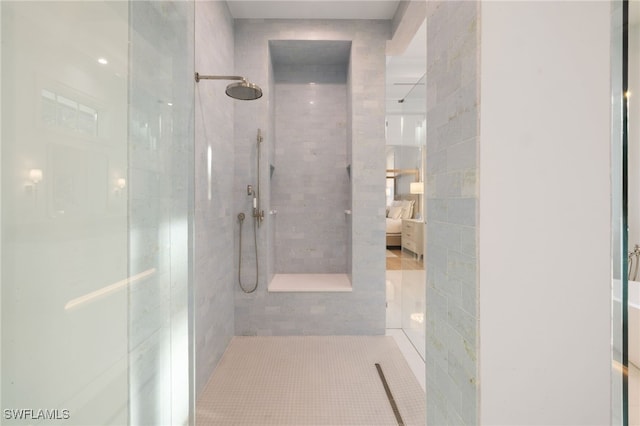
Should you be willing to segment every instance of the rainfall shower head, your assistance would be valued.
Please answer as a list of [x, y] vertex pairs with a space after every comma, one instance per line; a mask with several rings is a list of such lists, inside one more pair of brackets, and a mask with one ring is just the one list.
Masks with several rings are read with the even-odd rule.
[[241, 100], [254, 100], [262, 97], [262, 90], [258, 85], [248, 82], [244, 77], [238, 76], [205, 76], [195, 72], [195, 81], [198, 82], [202, 79], [229, 80], [241, 80], [237, 83], [232, 83], [227, 86], [225, 93], [230, 97]]
[[225, 93], [230, 97], [241, 100], [252, 100], [259, 99], [262, 95], [262, 90], [258, 85], [242, 80], [241, 82], [229, 84], [226, 89]]

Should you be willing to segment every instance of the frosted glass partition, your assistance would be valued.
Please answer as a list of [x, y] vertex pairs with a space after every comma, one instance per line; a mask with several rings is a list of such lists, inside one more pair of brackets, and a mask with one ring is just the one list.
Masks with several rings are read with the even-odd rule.
[[[127, 191], [126, 185], [127, 173], [127, 91], [128, 7], [126, 3], [43, 2], [2, 2], [2, 364], [1, 368], [3, 421], [7, 424], [28, 424], [41, 413], [4, 412], [15, 409], [54, 410], [53, 415], [66, 424], [93, 424], [126, 423], [128, 418], [127, 389], [128, 312]], [[104, 65], [98, 62], [100, 57], [109, 62]], [[22, 415], [27, 421], [15, 421]]]
[[1, 173], [2, 178], [1, 279], [1, 354], [0, 365], [2, 424], [188, 424], [191, 408], [188, 307], [190, 290], [192, 178], [193, 41], [193, 5], [185, 2], [4, 2], [0, 3], [2, 40], [1, 63]]

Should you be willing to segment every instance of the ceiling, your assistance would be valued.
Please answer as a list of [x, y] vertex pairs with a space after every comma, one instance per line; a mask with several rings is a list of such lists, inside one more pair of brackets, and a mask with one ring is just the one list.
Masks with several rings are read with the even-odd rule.
[[232, 16], [237, 19], [392, 19], [400, 1], [396, 0], [350, 0], [346, 1], [326, 0], [287, 0], [283, 1], [261, 0], [227, 0]]
[[[387, 100], [386, 104], [388, 113], [395, 113], [406, 112], [407, 104], [403, 110], [403, 104], [398, 103], [398, 100], [404, 99], [414, 86], [424, 75], [426, 71], [426, 19], [415, 33], [413, 38], [402, 55], [394, 56], [387, 56], [386, 77], [386, 92]], [[426, 91], [414, 91], [411, 97], [416, 97], [416, 93], [425, 97]], [[424, 106], [426, 112], [426, 103]]]

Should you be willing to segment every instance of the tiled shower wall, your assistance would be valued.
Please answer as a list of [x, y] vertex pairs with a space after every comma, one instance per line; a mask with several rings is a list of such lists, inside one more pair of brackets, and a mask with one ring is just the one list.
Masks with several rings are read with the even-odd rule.
[[[234, 224], [233, 195], [232, 191], [234, 168], [233, 122], [235, 101], [225, 95], [225, 88], [229, 81], [203, 80], [196, 84], [195, 99], [195, 287], [196, 392], [197, 396], [208, 380], [234, 333], [233, 290], [235, 279], [233, 259]], [[233, 21], [225, 1], [213, 1], [209, 2], [196, 2], [195, 28], [196, 72], [207, 75], [234, 75]]]
[[347, 218], [344, 211], [351, 208], [346, 152], [347, 148], [346, 120], [347, 116], [346, 64], [318, 66], [284, 66], [275, 68], [276, 133], [278, 140], [275, 161], [276, 166], [271, 181], [272, 207], [277, 210], [277, 215], [272, 217], [275, 222], [275, 273], [347, 273]]
[[478, 106], [478, 2], [428, 2], [427, 11], [427, 251], [426, 257], [427, 269], [426, 316], [427, 320], [426, 367], [430, 373], [427, 378], [427, 408], [428, 424], [477, 424], [477, 259], [476, 241], [477, 235], [477, 156], [479, 111]]
[[[347, 102], [351, 107], [347, 120], [352, 126], [347, 156], [351, 153], [352, 231], [350, 235], [352, 248], [351, 253], [353, 291], [349, 293], [268, 293], [266, 289], [271, 269], [267, 262], [275, 254], [267, 252], [275, 248], [266, 242], [271, 238], [267, 231], [274, 232], [271, 215], [267, 215], [265, 221], [258, 229], [259, 286], [255, 293], [245, 295], [236, 284], [235, 329], [237, 335], [352, 334], [383, 334], [385, 326], [385, 268], [384, 259], [385, 173], [384, 102], [385, 46], [390, 34], [389, 21], [313, 20], [235, 20], [235, 72], [262, 86], [264, 92], [263, 99], [236, 105], [235, 134], [235, 150], [234, 215], [242, 211], [250, 218], [251, 200], [246, 194], [246, 185], [257, 185], [257, 152], [255, 138], [258, 127], [266, 134], [261, 162], [262, 207], [268, 213], [271, 208], [268, 157], [274, 143], [279, 148], [279, 142], [273, 138], [271, 110], [273, 101], [268, 40], [352, 40], [352, 47]], [[245, 221], [243, 232], [243, 281], [246, 287], [251, 287], [255, 278], [255, 260], [251, 222]], [[233, 254], [237, 257], [237, 236]], [[233, 231], [238, 233], [237, 221]]]

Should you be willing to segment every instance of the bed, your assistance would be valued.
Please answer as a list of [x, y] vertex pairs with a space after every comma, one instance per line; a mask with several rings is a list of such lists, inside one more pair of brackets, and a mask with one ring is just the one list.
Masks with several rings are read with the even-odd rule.
[[387, 217], [386, 220], [386, 247], [401, 247], [401, 237], [402, 219], [395, 219]]
[[402, 219], [410, 219], [414, 217], [415, 204], [416, 200], [414, 195], [406, 195], [399, 199], [395, 200], [387, 207], [386, 228], [386, 247], [401, 247], [401, 239]]

